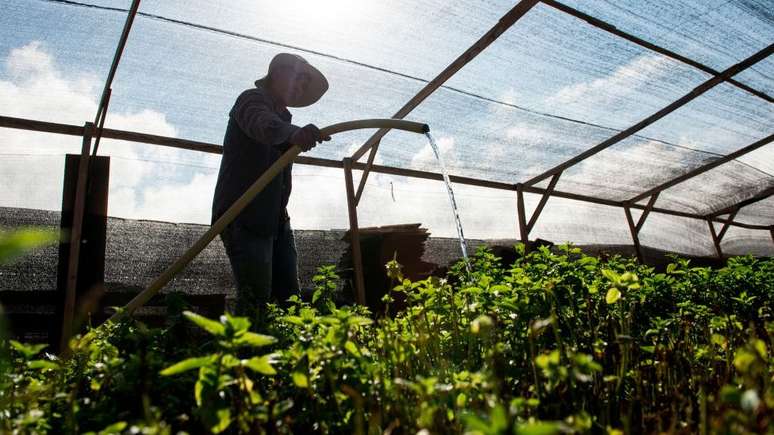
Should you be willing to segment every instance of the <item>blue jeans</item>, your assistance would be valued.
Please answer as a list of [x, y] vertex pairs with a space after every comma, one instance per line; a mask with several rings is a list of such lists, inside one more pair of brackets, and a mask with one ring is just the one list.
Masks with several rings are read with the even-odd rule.
[[252, 317], [264, 311], [264, 305], [272, 299], [281, 303], [286, 301], [291, 295], [298, 294], [299, 288], [297, 265], [297, 254], [294, 237], [289, 221], [285, 221], [275, 236], [260, 236], [237, 224], [229, 225], [221, 235], [237, 286], [236, 314]]

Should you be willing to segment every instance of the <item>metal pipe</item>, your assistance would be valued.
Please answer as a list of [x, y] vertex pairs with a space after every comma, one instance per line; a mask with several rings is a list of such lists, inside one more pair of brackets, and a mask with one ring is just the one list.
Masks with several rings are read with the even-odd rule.
[[[124, 308], [113, 315], [110, 320], [115, 321], [132, 314], [138, 308], [142, 306], [148, 301], [181, 271], [185, 267], [219, 234], [239, 215], [242, 211], [286, 166], [290, 164], [301, 151], [299, 146], [293, 145], [253, 183], [206, 232], [180, 257], [171, 265], [144, 290], [129, 302]], [[323, 136], [328, 136], [350, 130], [374, 128], [389, 128], [418, 133], [426, 133], [430, 130], [427, 124], [394, 119], [366, 119], [339, 123], [324, 128], [320, 131]]]

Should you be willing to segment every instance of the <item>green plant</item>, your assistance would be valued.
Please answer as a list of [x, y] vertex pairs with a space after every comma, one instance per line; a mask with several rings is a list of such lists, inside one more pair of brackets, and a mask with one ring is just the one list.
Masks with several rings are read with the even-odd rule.
[[244, 348], [258, 348], [272, 344], [276, 341], [273, 337], [249, 331], [250, 321], [243, 317], [234, 317], [225, 313], [217, 322], [192, 312], [185, 311], [184, 316], [210, 334], [217, 343], [216, 350], [209, 354], [185, 359], [166, 368], [159, 373], [163, 376], [175, 375], [198, 368], [198, 376], [194, 389], [194, 395], [199, 414], [206, 425], [214, 434], [226, 430], [234, 421], [240, 431], [246, 432], [268, 420], [268, 411], [264, 401], [248, 371], [265, 376], [274, 376], [276, 372], [272, 365], [275, 354], [267, 354], [240, 359], [239, 351]]

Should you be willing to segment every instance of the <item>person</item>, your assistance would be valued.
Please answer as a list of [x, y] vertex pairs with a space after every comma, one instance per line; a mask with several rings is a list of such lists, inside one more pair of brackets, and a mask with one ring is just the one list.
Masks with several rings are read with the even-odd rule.
[[[322, 73], [300, 56], [282, 53], [275, 56], [270, 63], [267, 75], [255, 82], [255, 87], [241, 92], [230, 112], [223, 144], [223, 153], [213, 199], [212, 216], [213, 223], [248, 189], [250, 185], [292, 145], [297, 145], [305, 152], [330, 137], [324, 137], [314, 123], [301, 127], [291, 124], [291, 114], [286, 107], [305, 107], [317, 102], [328, 89], [328, 82]], [[282, 302], [299, 291], [297, 268], [297, 255], [287, 207], [292, 185], [292, 163], [269, 183], [225, 229], [221, 235], [236, 283], [237, 291], [235, 313], [252, 316], [262, 312], [263, 305], [273, 299]]]

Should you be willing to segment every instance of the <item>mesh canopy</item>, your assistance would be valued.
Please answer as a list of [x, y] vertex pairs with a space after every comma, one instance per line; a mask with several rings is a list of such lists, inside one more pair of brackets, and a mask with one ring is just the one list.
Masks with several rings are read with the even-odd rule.
[[[473, 1], [399, 0], [394, 2], [334, 0], [324, 2], [236, 0], [231, 2], [144, 0], [135, 20], [113, 85], [106, 127], [220, 144], [234, 98], [264, 74], [273, 55], [283, 51], [302, 55], [326, 75], [331, 89], [317, 105], [293, 111], [295, 124], [325, 125], [353, 119], [389, 117], [515, 6], [513, 1]], [[451, 174], [511, 184], [521, 183], [580, 154], [660, 110], [713, 76], [707, 72], [637, 45], [557, 9], [548, 1], [538, 4], [420, 104], [406, 118], [428, 123]], [[100, 95], [131, 0], [11, 0], [0, 3], [0, 115], [79, 125], [94, 118]], [[728, 83], [721, 83], [662, 119], [564, 171], [556, 187], [559, 192], [623, 202], [773, 134], [774, 104]], [[769, 0], [591, 0], [568, 0], [564, 3], [627, 32], [722, 72], [774, 42], [774, 18]], [[110, 214], [116, 216], [206, 224], [220, 156], [104, 139], [99, 153], [112, 156]], [[16, 187], [0, 194], [0, 206], [58, 209], [61, 201], [61, 154], [79, 151], [80, 138], [0, 129], [2, 164], [1, 184]], [[774, 186], [774, 143], [662, 191], [655, 206], [701, 216], [730, 207]], [[372, 173], [358, 209], [361, 226], [421, 222], [435, 235], [456, 235], [443, 183]], [[530, 236], [588, 244], [631, 244], [632, 238], [622, 208], [551, 197]], [[290, 212], [297, 228], [320, 229], [348, 227], [346, 200], [341, 170], [297, 165]], [[455, 185], [465, 233], [474, 238], [517, 238], [515, 192]], [[707, 256], [715, 252], [706, 221], [651, 213], [640, 234], [643, 246]], [[394, 130], [381, 139], [376, 164], [435, 172], [441, 171], [425, 137]], [[724, 249], [770, 255], [774, 247], [768, 230], [732, 227], [723, 240]], [[344, 132], [308, 155], [336, 160], [351, 156], [374, 131]], [[774, 58], [766, 58], [733, 78], [768, 95], [774, 94]], [[774, 204], [770, 197], [740, 209], [735, 219], [743, 224], [774, 226]], [[536, 207], [539, 196], [527, 194], [527, 214]]]

